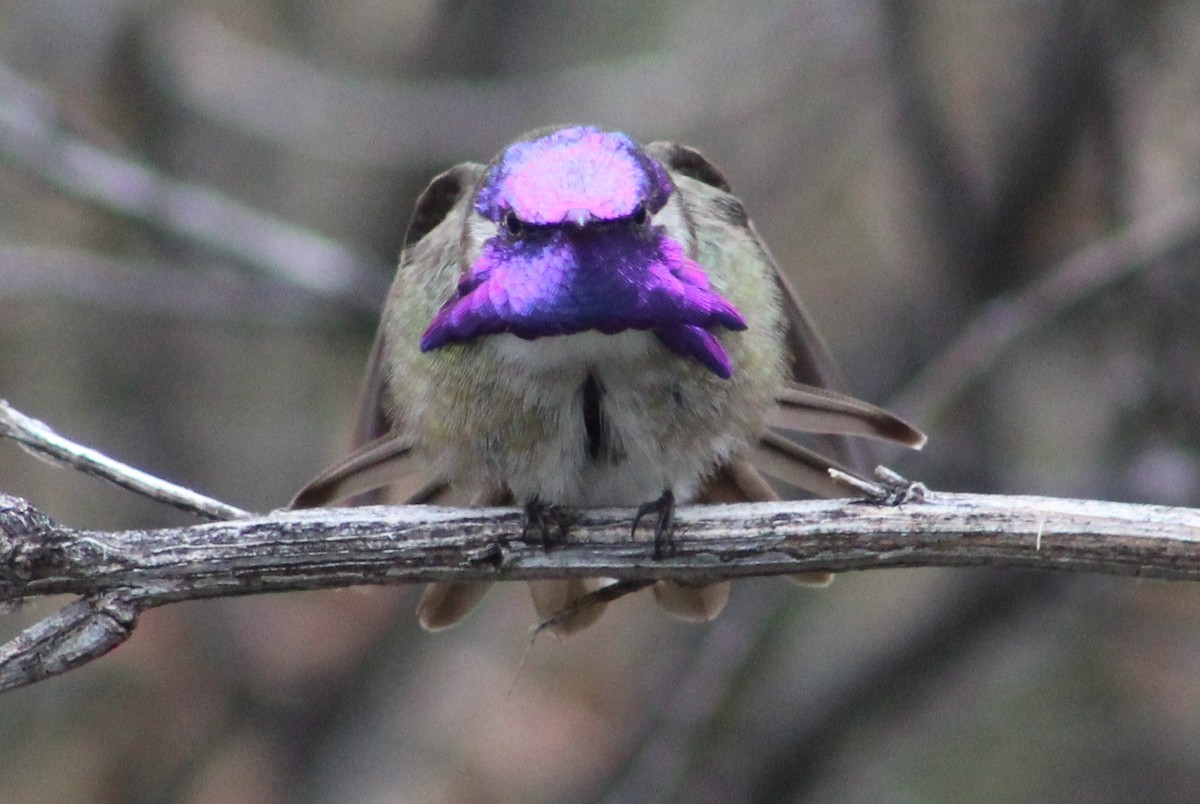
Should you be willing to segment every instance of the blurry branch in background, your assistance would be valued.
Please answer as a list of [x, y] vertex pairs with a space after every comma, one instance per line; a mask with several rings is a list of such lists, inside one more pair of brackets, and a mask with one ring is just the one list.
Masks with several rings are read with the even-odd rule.
[[971, 385], [981, 380], [1007, 352], [1039, 329], [1059, 320], [1066, 311], [1082, 304], [1121, 281], [1159, 263], [1176, 253], [1200, 245], [1200, 201], [1188, 196], [1166, 206], [1121, 230], [1097, 241], [1058, 264], [1023, 289], [986, 303], [958, 336], [916, 375], [912, 383], [888, 403], [892, 407], [930, 427]]
[[[773, 607], [771, 615], [757, 628], [746, 627], [741, 600], [710, 627], [714, 632], [696, 656], [696, 667], [675, 681], [655, 706], [655, 722], [633, 755], [633, 761], [595, 800], [608, 804], [640, 800], [648, 788], [661, 792], [655, 802], [702, 800], [700, 790], [737, 790], [744, 800], [757, 802], [802, 801], [831, 769], [840, 766], [847, 740], [889, 721], [903, 720], [928, 707], [928, 698], [942, 688], [945, 672], [970, 672], [972, 651], [1007, 641], [1003, 630], [1017, 619], [1061, 605], [1061, 591], [1072, 586], [1061, 573], [970, 572], [961, 574], [959, 583], [945, 584], [922, 613], [897, 632], [875, 635], [833, 672], [818, 673], [806, 668], [805, 690], [788, 699], [766, 693], [779, 714], [754, 712], [751, 724], [729, 725], [730, 708], [746, 708], [738, 699], [751, 695], [763, 700], [762, 684], [752, 677], [777, 659], [780, 641], [794, 638], [796, 598]], [[722, 758], [748, 742], [757, 747], [752, 755], [729, 763]]]
[[[837, 15], [810, 14], [802, 27], [796, 24], [796, 9], [787, 4], [736, 17], [737, 25], [709, 30], [684, 19], [667, 21], [652, 50], [494, 77], [421, 76], [383, 79], [340, 73], [258, 41], [222, 22], [220, 15], [188, 8], [162, 15], [142, 36], [145, 75], [170, 99], [198, 115], [262, 142], [328, 160], [383, 167], [409, 169], [454, 164], [468, 154], [492, 154], [508, 137], [528, 128], [530, 123], [594, 122], [622, 126], [635, 124], [639, 138], [676, 137], [699, 128], [711, 131], [730, 121], [736, 127], [757, 108], [774, 104], [806, 69], [834, 57], [847, 81], [869, 74], [862, 68], [868, 45], [836, 22]], [[818, 105], [810, 113], [825, 125], [848, 104]], [[721, 92], [712, 92], [708, 76], [722, 74]]]
[[0, 65], [0, 159], [20, 166], [68, 194], [235, 259], [286, 286], [290, 286], [361, 311], [375, 313], [384, 292], [388, 272], [370, 260], [333, 241], [259, 211], [208, 188], [166, 177], [148, 166], [91, 143], [70, 131], [55, 98]]
[[[84, 664], [116, 647], [130, 635], [141, 610], [179, 601], [261, 593], [431, 581], [527, 580], [574, 577], [610, 577], [632, 589], [663, 578], [702, 584], [722, 579], [889, 567], [968, 566], [1039, 568], [1178, 579], [1200, 579], [1200, 510], [1034, 497], [928, 493], [902, 505], [855, 499], [683, 507], [677, 512], [673, 554], [655, 562], [652, 538], [630, 540], [631, 511], [612, 509], [574, 512], [570, 539], [550, 550], [522, 539], [524, 515], [517, 509], [456, 509], [426, 506], [369, 507], [286, 512], [178, 528], [101, 532], [63, 527], [21, 499], [0, 495], [0, 603], [44, 595], [73, 594], [81, 598], [0, 647], [0, 691], [22, 686]], [[64, 439], [5, 405], [3, 434], [33, 449], [157, 499], [192, 499], [192, 509], [207, 516], [240, 516], [243, 512], [155, 479]], [[886, 496], [888, 490], [867, 484], [864, 490]]]
[[0, 300], [5, 302], [46, 300], [71, 303], [119, 314], [160, 315], [195, 321], [263, 325], [303, 324], [308, 329], [323, 321], [343, 323], [348, 315], [345, 306], [315, 300], [311, 293], [260, 277], [247, 276], [245, 271], [219, 266], [183, 269], [163, 262], [114, 258], [76, 249], [9, 244], [0, 241]]
[[933, 602], [933, 610], [916, 619], [909, 630], [870, 643], [817, 695], [807, 696], [785, 721], [771, 723], [762, 743], [764, 756], [743, 764], [732, 789], [752, 791], [746, 799], [759, 802], [802, 801], [837, 764], [849, 736], [861, 728], [880, 727], [880, 721], [903, 721], [928, 708], [955, 673], [972, 673], [974, 653], [1012, 644], [1007, 630], [1022, 619], [1073, 605], [1067, 591], [1072, 587], [1061, 574], [1027, 573], [972, 573]]
[[547, 123], [559, 121], [565, 109], [588, 109], [593, 120], [653, 119], [666, 130], [684, 130], [703, 109], [689, 93], [660, 91], [697, 84], [685, 60], [655, 53], [559, 68], [536, 74], [497, 79], [423, 78], [408, 82], [340, 75], [246, 38], [209, 13], [187, 10], [167, 15], [145, 36], [146, 72], [170, 98], [206, 117], [264, 141], [326, 159], [401, 168], [459, 162], [464, 154], [489, 154], [498, 148], [497, 132], [512, 134], [528, 127], [522, 121], [544, 119]]
[[949, 116], [939, 110], [938, 83], [929, 79], [922, 63], [921, 36], [931, 17], [928, 6], [912, 0], [887, 0], [880, 5], [886, 32], [882, 48], [897, 112], [897, 132], [907, 144], [906, 152], [919, 169], [927, 209], [922, 218], [951, 265], [967, 267], [967, 277], [977, 292], [1003, 289], [1013, 272], [988, 271], [982, 263], [1008, 253], [1036, 208], [1036, 201], [1054, 185], [1055, 177], [1067, 168], [1088, 123], [1109, 109], [1108, 63], [1114, 60], [1109, 50], [1118, 4], [1106, 0], [1082, 4], [1067, 2], [1044, 3], [1031, 10], [1042, 22], [1022, 72], [1021, 90], [994, 102], [1006, 105], [1006, 114], [996, 116], [996, 142], [1004, 144], [981, 172], [993, 180], [985, 187], [967, 159], [963, 137], [956, 135]]

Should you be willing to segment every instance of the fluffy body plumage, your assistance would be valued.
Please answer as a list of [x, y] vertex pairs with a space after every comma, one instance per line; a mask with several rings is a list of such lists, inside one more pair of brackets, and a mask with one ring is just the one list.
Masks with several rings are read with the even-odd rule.
[[[533, 131], [487, 166], [465, 163], [435, 179], [418, 202], [395, 281], [388, 297], [368, 376], [357, 452], [310, 483], [295, 504], [321, 504], [399, 479], [408, 500], [492, 504], [511, 501], [573, 507], [638, 506], [669, 491], [677, 501], [777, 498], [752, 463], [758, 457], [778, 480], [820, 493], [831, 493], [826, 469], [833, 463], [769, 430], [769, 424], [816, 432], [870, 435], [919, 446], [924, 436], [878, 408], [815, 386], [825, 385], [823, 349], [748, 218], [717, 170], [694, 150], [668, 142], [639, 147], [624, 135], [583, 126]], [[442, 628], [467, 612], [480, 595], [477, 585], [435, 585], [421, 607], [423, 625]], [[698, 589], [666, 584], [660, 586], [659, 602], [685, 617], [708, 620], [725, 604], [720, 588]], [[574, 580], [532, 585], [540, 613], [547, 615], [591, 587]], [[598, 607], [560, 625], [562, 632], [584, 626], [600, 613]]]
[[[546, 503], [565, 506], [636, 505], [647, 501], [647, 490], [673, 490], [679, 500], [692, 500], [702, 479], [728, 457], [745, 448], [763, 428], [763, 413], [787, 375], [781, 300], [768, 263], [757, 260], [749, 230], [724, 234], [703, 199], [712, 192], [690, 178], [679, 177], [676, 191], [650, 224], [675, 233], [684, 249], [708, 269], [710, 283], [744, 315], [748, 327], [736, 337], [718, 335], [735, 371], [725, 380], [697, 361], [679, 357], [647, 331], [628, 329], [611, 335], [592, 330], [529, 340], [501, 333], [425, 353], [412, 348], [446, 299], [454, 295], [463, 267], [475, 263], [497, 226], [474, 210], [467, 194], [430, 233], [405, 253], [383, 320], [384, 370], [391, 384], [392, 419], [405, 421], [438, 475], [471, 487], [506, 484], [519, 502], [537, 498]], [[590, 376], [599, 388], [602, 450], [590, 455], [582, 407], [583, 389]], [[758, 270], [745, 277], [746, 265]]]

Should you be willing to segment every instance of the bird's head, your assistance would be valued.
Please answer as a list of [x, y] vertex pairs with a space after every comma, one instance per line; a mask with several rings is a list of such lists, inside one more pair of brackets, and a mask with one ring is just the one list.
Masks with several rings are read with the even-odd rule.
[[733, 373], [727, 354], [712, 333], [715, 328], [745, 329], [746, 323], [731, 303], [711, 289], [704, 268], [687, 256], [677, 216], [670, 226], [655, 220], [677, 190], [666, 170], [625, 134], [578, 126], [539, 132], [508, 147], [487, 169], [474, 195], [473, 211], [490, 231], [472, 264], [463, 271], [456, 292], [445, 302], [421, 337], [422, 352], [503, 332], [530, 339], [595, 330], [609, 335], [628, 330], [651, 330], [672, 352], [697, 360], [725, 379]]

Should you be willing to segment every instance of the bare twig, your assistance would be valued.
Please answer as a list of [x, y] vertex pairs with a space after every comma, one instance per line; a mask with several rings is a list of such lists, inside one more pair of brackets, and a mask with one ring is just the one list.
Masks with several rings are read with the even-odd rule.
[[928, 492], [922, 503], [891, 506], [846, 499], [681, 507], [674, 554], [655, 562], [650, 541], [629, 539], [630, 510], [594, 509], [579, 511], [569, 539], [548, 553], [537, 540], [522, 541], [523, 513], [516, 508], [451, 508], [413, 505], [284, 511], [240, 520], [163, 529], [98, 532], [62, 527], [14, 497], [0, 497], [0, 524], [8, 541], [0, 555], [0, 602], [47, 594], [88, 594], [123, 588], [145, 588], [152, 605], [218, 596], [424, 581], [493, 581], [602, 576], [631, 581], [667, 579], [703, 583], [732, 578], [890, 567], [947, 566], [994, 566], [1066, 570], [1175, 579], [1200, 579], [1200, 509], [1013, 495], [978, 495]]
[[0, 436], [11, 438], [36, 454], [70, 466], [88, 474], [100, 477], [131, 491], [204, 518], [213, 520], [232, 519], [249, 516], [247, 512], [149, 474], [58, 435], [49, 426], [14, 409], [5, 400], [0, 400]]

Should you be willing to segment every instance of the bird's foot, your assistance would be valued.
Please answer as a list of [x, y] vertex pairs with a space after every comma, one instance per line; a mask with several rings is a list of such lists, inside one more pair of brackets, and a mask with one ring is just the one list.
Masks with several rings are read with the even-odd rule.
[[671, 490], [667, 489], [655, 500], [643, 504], [638, 508], [633, 521], [631, 534], [635, 537], [639, 522], [646, 515], [652, 513], [656, 515], [654, 534], [654, 560], [658, 560], [674, 552], [673, 534], [674, 530], [675, 496]]
[[525, 504], [524, 508], [525, 516], [525, 522], [522, 531], [522, 539], [527, 541], [532, 531], [537, 534], [543, 546], [547, 550], [565, 540], [570, 522], [566, 514], [558, 507], [534, 498]]

